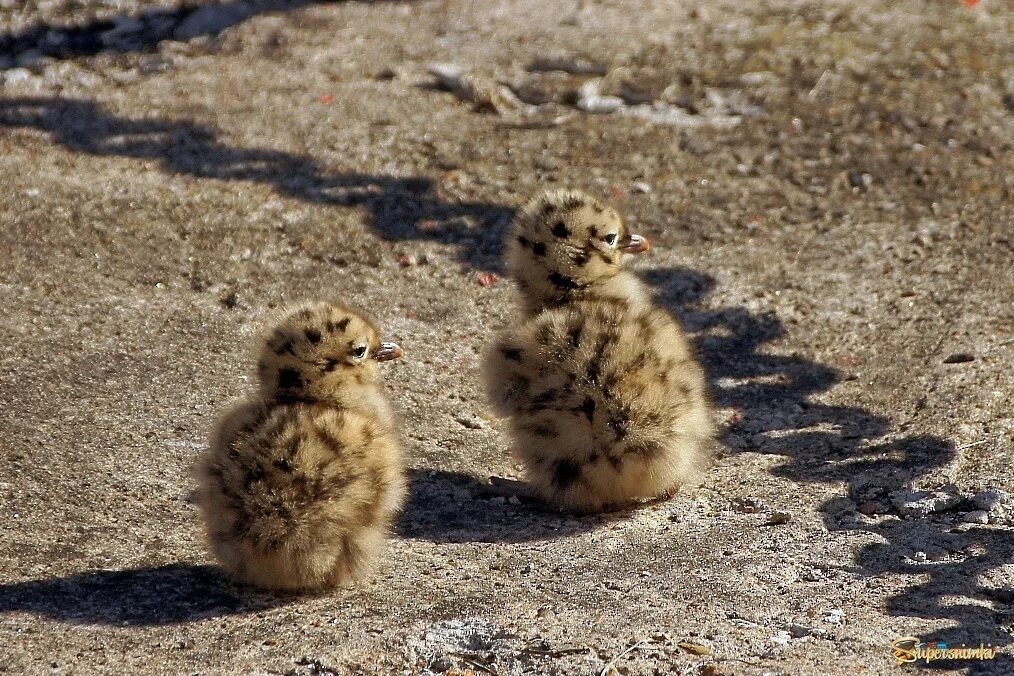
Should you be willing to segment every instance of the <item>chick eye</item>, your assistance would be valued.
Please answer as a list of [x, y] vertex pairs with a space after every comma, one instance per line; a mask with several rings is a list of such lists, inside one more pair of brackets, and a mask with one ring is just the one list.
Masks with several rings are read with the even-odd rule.
[[607, 245], [611, 246], [615, 245], [617, 240], [617, 236], [614, 232], [606, 235], [603, 239]]
[[356, 359], [363, 359], [366, 355], [368, 348], [366, 345], [362, 345], [355, 347], [352, 351], [352, 356]]

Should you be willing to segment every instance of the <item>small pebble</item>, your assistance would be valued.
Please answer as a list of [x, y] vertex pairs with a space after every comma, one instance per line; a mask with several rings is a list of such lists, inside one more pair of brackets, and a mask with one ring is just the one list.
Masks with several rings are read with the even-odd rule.
[[765, 525], [780, 525], [788, 523], [791, 521], [791, 516], [789, 513], [782, 511], [775, 511], [770, 514]]
[[480, 430], [485, 428], [485, 424], [482, 419], [475, 415], [459, 415], [454, 418], [456, 422], [469, 429]]
[[432, 671], [438, 673], [443, 673], [451, 670], [454, 666], [453, 660], [445, 656], [442, 656], [435, 659], [430, 663], [428, 668]]
[[520, 505], [521, 503], [520, 499], [516, 496], [511, 496], [507, 499], [507, 503], [513, 505]]
[[989, 512], [994, 510], [1010, 497], [1007, 493], [998, 489], [989, 489], [973, 495], [971, 499], [977, 508]]
[[733, 501], [733, 507], [738, 511], [742, 513], [751, 514], [766, 511], [768, 508], [767, 504], [761, 500], [756, 498], [738, 498]]
[[943, 363], [946, 364], [954, 364], [972, 362], [975, 358], [971, 353], [955, 353], [944, 358]]
[[651, 186], [647, 183], [643, 182], [634, 182], [631, 186], [631, 193], [647, 194], [651, 192], [652, 190]]
[[539, 609], [537, 613], [537, 617], [545, 621], [555, 621], [556, 617], [557, 617], [555, 611], [548, 607], [544, 607]]
[[813, 628], [800, 623], [792, 623], [788, 628], [789, 634], [794, 638], [800, 638], [812, 635], [814, 632]]
[[848, 177], [851, 187], [861, 189], [865, 191], [871, 187], [872, 183], [872, 176], [868, 173], [854, 170], [849, 173]]
[[926, 562], [928, 557], [926, 553], [922, 551], [917, 551], [911, 557], [914, 561], [922, 563], [922, 562]]
[[889, 495], [892, 504], [901, 515], [912, 517], [924, 517], [931, 513], [942, 512], [957, 506], [962, 500], [961, 496], [955, 493], [936, 490], [938, 491], [899, 491], [893, 492]]
[[981, 524], [985, 524], [989, 523], [989, 513], [984, 510], [978, 510], [969, 512], [963, 516], [962, 520], [967, 523]]
[[844, 611], [841, 609], [832, 609], [828, 611], [825, 611], [823, 619], [824, 622], [835, 625], [842, 624], [844, 620]]
[[814, 568], [810, 568], [802, 571], [799, 576], [800, 580], [811, 582], [822, 581], [820, 580], [826, 579], [824, 573], [818, 569]]
[[868, 516], [880, 513], [884, 511], [883, 507], [880, 503], [873, 501], [867, 501], [858, 506], [858, 510], [859, 512]]
[[408, 267], [417, 265], [417, 260], [415, 256], [407, 254], [404, 254], [398, 257], [398, 262], [401, 267]]
[[781, 630], [771, 637], [771, 642], [780, 645], [788, 645], [791, 640], [791, 636], [788, 631]]

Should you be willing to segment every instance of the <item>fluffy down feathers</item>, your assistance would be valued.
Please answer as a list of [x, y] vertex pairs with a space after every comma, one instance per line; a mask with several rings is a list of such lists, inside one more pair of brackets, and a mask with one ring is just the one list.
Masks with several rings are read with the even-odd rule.
[[382, 343], [373, 325], [354, 311], [341, 306], [318, 303], [298, 309], [273, 328], [263, 341], [259, 361], [260, 396], [239, 404], [223, 416], [198, 467], [198, 498], [212, 550], [225, 569], [241, 580], [265, 588], [283, 590], [319, 589], [345, 583], [362, 575], [375, 558], [405, 492], [401, 452], [391, 410], [377, 382], [377, 361], [400, 356], [400, 347]]
[[686, 337], [668, 312], [650, 307], [632, 307], [620, 301], [585, 301], [545, 312], [506, 335], [489, 352], [486, 365], [488, 395], [501, 415], [509, 416], [515, 456], [523, 463], [532, 486], [543, 498], [567, 509], [588, 512], [620, 507], [636, 500], [668, 495], [695, 478], [708, 461], [708, 449], [713, 435], [703, 371], [693, 356]]

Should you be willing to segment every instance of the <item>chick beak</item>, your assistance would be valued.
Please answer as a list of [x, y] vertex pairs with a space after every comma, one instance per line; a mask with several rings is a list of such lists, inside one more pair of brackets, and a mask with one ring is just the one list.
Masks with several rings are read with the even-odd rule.
[[649, 251], [651, 247], [649, 239], [632, 233], [626, 241], [622, 242], [619, 248], [626, 253], [630, 253], [637, 254]]
[[391, 342], [383, 342], [381, 345], [381, 349], [375, 353], [375, 359], [378, 361], [388, 361], [398, 359], [404, 356], [404, 350], [398, 344]]

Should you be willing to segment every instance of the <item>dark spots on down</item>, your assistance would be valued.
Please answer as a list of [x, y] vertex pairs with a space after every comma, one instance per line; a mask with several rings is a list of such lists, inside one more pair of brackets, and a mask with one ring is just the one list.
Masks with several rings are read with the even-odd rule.
[[337, 369], [340, 360], [332, 359], [328, 359], [325, 364], [323, 368], [324, 372], [332, 372]]
[[289, 354], [295, 356], [295, 353], [293, 341], [287, 340], [273, 348], [276, 353], [280, 355], [285, 354]]
[[586, 397], [580, 408], [580, 409], [586, 416], [590, 423], [593, 419], [595, 410], [596, 410], [596, 402], [590, 397]]
[[329, 320], [327, 324], [327, 330], [330, 332], [345, 332], [347, 329], [350, 322], [350, 318], [346, 317], [338, 321]]
[[610, 428], [613, 432], [617, 440], [621, 440], [626, 437], [630, 430], [630, 421], [625, 419], [615, 418], [611, 418], [608, 423]]
[[568, 238], [571, 234], [564, 221], [560, 220], [555, 223], [552, 228], [551, 231], [553, 235], [559, 238]]
[[549, 276], [549, 281], [558, 288], [572, 290], [579, 288], [579, 285], [574, 280], [554, 271]]
[[546, 202], [542, 207], [541, 212], [544, 215], [548, 215], [552, 213], [556, 208], [554, 204], [550, 202]]
[[541, 257], [545, 256], [547, 251], [545, 243], [540, 242], [534, 242], [532, 245], [532, 250], [534, 255]]
[[589, 254], [585, 253], [580, 253], [575, 256], [573, 260], [576, 265], [580, 267], [585, 266], [589, 262], [590, 258]]
[[280, 371], [278, 377], [278, 387], [286, 389], [292, 389], [301, 387], [304, 383], [300, 374], [297, 370], [290, 368], [285, 368]]
[[578, 208], [586, 204], [586, 199], [577, 195], [572, 196], [564, 200], [562, 205], [564, 209], [569, 210], [573, 210]]
[[601, 457], [598, 452], [593, 452], [588, 456], [587, 461], [589, 463], [594, 463], [599, 461]]
[[659, 455], [663, 449], [659, 444], [651, 442], [638, 442], [640, 443], [631, 444], [626, 447], [626, 451], [631, 454], [643, 457], [649, 459]]
[[573, 461], [565, 459], [557, 462], [554, 471], [552, 481], [561, 489], [565, 489], [577, 482], [581, 474], [581, 469], [579, 465]]
[[537, 341], [541, 344], [545, 344], [549, 343], [552, 337], [552, 328], [549, 324], [545, 324], [540, 327], [536, 337]]
[[622, 456], [607, 455], [606, 457], [613, 469], [618, 471], [621, 468], [623, 460]]
[[305, 332], [306, 339], [313, 344], [318, 344], [321, 340], [322, 336], [319, 330], [312, 328], [308, 328]]
[[647, 353], [641, 352], [634, 359], [630, 364], [627, 370], [631, 372], [640, 370], [646, 366], [648, 359]]
[[547, 438], [554, 437], [557, 435], [557, 428], [552, 422], [546, 421], [529, 423], [524, 426], [527, 431], [536, 436]]
[[249, 489], [254, 483], [262, 481], [265, 477], [265, 474], [263, 470], [259, 465], [245, 472], [244, 479], [244, 488]]
[[592, 208], [595, 213], [600, 214], [604, 212], [605, 211], [605, 207], [601, 204], [597, 203], [593, 203]]
[[532, 241], [523, 236], [518, 236], [518, 241], [520, 245], [524, 248], [531, 249], [533, 245]]
[[522, 362], [522, 351], [520, 348], [504, 347], [500, 349], [505, 359], [512, 361], [518, 362]]
[[273, 466], [280, 471], [284, 472], [289, 473], [293, 471], [294, 467], [293, 463], [287, 458], [280, 458], [273, 461]]
[[533, 397], [532, 402], [533, 409], [543, 408], [554, 401], [559, 395], [559, 390], [552, 388]]
[[571, 327], [568, 331], [568, 336], [573, 347], [577, 347], [580, 343], [582, 333], [584, 326], [582, 322]]
[[345, 449], [345, 444], [332, 433], [330, 429], [324, 428], [317, 428], [317, 436], [321, 443], [327, 447], [330, 451], [336, 455], [341, 455]]

